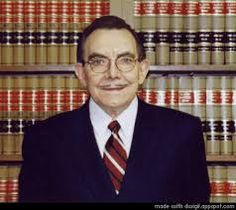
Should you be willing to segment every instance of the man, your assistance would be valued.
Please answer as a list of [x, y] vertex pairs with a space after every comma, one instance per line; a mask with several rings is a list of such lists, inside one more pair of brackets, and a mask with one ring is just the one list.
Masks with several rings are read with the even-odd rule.
[[105, 16], [96, 20], [85, 29], [78, 48], [78, 63], [76, 67], [76, 74], [81, 82], [87, 89], [91, 96], [84, 106], [76, 110], [60, 114], [35, 125], [26, 131], [23, 146], [23, 163], [19, 181], [19, 201], [24, 202], [207, 202], [209, 198], [209, 184], [200, 119], [187, 114], [173, 110], [149, 105], [138, 99], [136, 95], [138, 88], [143, 82], [148, 72], [148, 65], [143, 48], [135, 32], [120, 18], [113, 16]]

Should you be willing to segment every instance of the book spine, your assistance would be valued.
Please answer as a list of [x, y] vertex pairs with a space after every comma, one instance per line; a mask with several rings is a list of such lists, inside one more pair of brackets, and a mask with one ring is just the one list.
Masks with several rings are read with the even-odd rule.
[[135, 0], [134, 3], [134, 13], [133, 11], [134, 17], [134, 27], [135, 31], [139, 33], [141, 30], [141, 17], [142, 13], [141, 6], [142, 0]]
[[156, 92], [157, 103], [153, 104], [155, 105], [167, 107], [170, 106], [170, 95], [168, 91], [169, 81], [169, 79], [163, 76], [157, 76], [154, 81], [154, 88], [155, 86], [154, 92]]
[[18, 200], [18, 177], [20, 169], [20, 167], [15, 165], [8, 165], [7, 168], [8, 175], [7, 178], [7, 202], [17, 202]]
[[208, 76], [206, 82], [206, 116], [207, 120], [206, 124], [207, 138], [207, 154], [210, 155], [219, 155], [220, 153], [220, 143], [222, 131], [221, 114], [221, 106], [220, 108], [221, 100], [221, 89], [220, 91], [221, 85], [221, 77], [217, 76]]
[[36, 22], [37, 20], [35, 43], [36, 41], [36, 64], [40, 65], [47, 64], [47, 51], [48, 39], [46, 31], [47, 29], [47, 3], [46, 5], [47, 0], [36, 0]]
[[184, 42], [184, 48], [183, 63], [188, 65], [197, 64], [198, 62], [198, 52], [197, 54], [198, 48], [198, 23], [199, 7], [198, 0], [185, 0], [184, 3], [184, 32], [183, 36]]
[[236, 23], [235, 19], [236, 15], [236, 2], [233, 0], [225, 0], [226, 4], [225, 26], [226, 37], [225, 50], [225, 61], [226, 65], [231, 64], [236, 64]]
[[8, 166], [6, 165], [0, 165], [0, 202], [2, 203], [7, 202], [7, 195], [8, 179]]
[[232, 155], [233, 153], [233, 141], [234, 124], [232, 120], [232, 103], [233, 99], [232, 86], [232, 81], [230, 76], [222, 76], [221, 79], [221, 96], [222, 100], [221, 107], [221, 118], [223, 130], [223, 138], [220, 143], [220, 147], [221, 155]]
[[156, 37], [157, 38], [156, 42], [156, 64], [161, 65], [169, 65], [170, 63], [170, 45], [169, 41], [170, 41], [169, 37], [170, 23], [170, 18], [171, 12], [170, 1], [168, 0], [157, 0], [156, 5], [156, 12], [157, 16], [156, 21], [156, 28], [157, 32]]
[[193, 88], [192, 81], [192, 77], [184, 76], [183, 76], [179, 78], [179, 110], [185, 112], [190, 113], [188, 114], [193, 114], [194, 95], [193, 93], [192, 86]]
[[157, 104], [157, 94], [155, 85], [157, 78], [157, 76], [152, 74], [148, 76], [145, 80], [142, 86], [143, 90], [143, 94], [142, 97], [144, 100], [146, 102], [150, 104]]
[[141, 12], [142, 16], [141, 17], [141, 39], [143, 43], [144, 49], [146, 53], [146, 55], [149, 60], [151, 65], [153, 65], [156, 63], [155, 59], [156, 57], [155, 53], [156, 49], [156, 41], [155, 37], [156, 27], [156, 20], [155, 5], [155, 1], [146, 0], [142, 0], [141, 5]]
[[24, 3], [24, 28], [25, 32], [24, 47], [24, 63], [27, 65], [32, 65], [36, 63], [36, 46], [35, 33], [37, 25], [37, 20], [36, 9], [37, 5], [36, 4], [36, 0], [30, 0], [25, 2]]
[[214, 165], [213, 170], [213, 175], [211, 185], [211, 194], [212, 202], [227, 202], [227, 166], [223, 165]]
[[170, 100], [170, 107], [177, 110], [179, 109], [179, 81], [178, 77], [174, 76], [171, 76], [169, 79], [169, 84]]
[[202, 124], [202, 128], [205, 142], [206, 144], [206, 77], [204, 76], [196, 76], [198, 77], [193, 77], [193, 95], [194, 99], [193, 110], [193, 115], [200, 117]]
[[228, 203], [235, 203], [236, 201], [236, 167], [232, 165], [228, 165], [227, 168], [227, 191]]
[[13, 18], [14, 28], [14, 35], [13, 54], [13, 64], [16, 65], [23, 65], [24, 63], [24, 1], [20, 0], [21, 1], [15, 1], [14, 4]]
[[51, 65], [55, 65], [58, 64], [58, 52], [59, 46], [58, 42], [59, 42], [58, 38], [59, 34], [58, 33], [59, 25], [57, 20], [58, 16], [57, 15], [58, 5], [56, 0], [48, 0], [47, 3], [46, 11], [47, 17], [47, 59], [47, 64]]
[[199, 0], [199, 23], [198, 27], [199, 31], [199, 36], [198, 55], [198, 64], [210, 64], [211, 62], [211, 56], [212, 30], [212, 4], [211, 0]]
[[232, 100], [232, 119], [234, 123], [233, 134], [233, 154], [236, 155], [236, 77], [233, 77], [232, 80], [232, 95], [233, 93]]
[[218, 65], [226, 63], [224, 61], [224, 44], [225, 40], [224, 36], [225, 28], [225, 1], [223, 0], [212, 0], [212, 34], [213, 32], [212, 39], [213, 37], [212, 44], [212, 64], [218, 64]]
[[170, 64], [175, 65], [179, 65], [183, 64], [183, 53], [184, 45], [183, 40], [184, 20], [184, 1], [182, 0], [173, 0], [170, 4], [171, 8], [170, 25], [170, 30], [171, 34], [170, 39], [171, 40], [170, 45]]
[[1, 59], [2, 65], [6, 65], [8, 66], [13, 64], [13, 43], [15, 42], [13, 28], [14, 30], [13, 17], [12, 11], [14, 11], [13, 6], [15, 5], [9, 0], [4, 0], [2, 6], [2, 23], [3, 21], [2, 27], [3, 35], [2, 39], [1, 52]]

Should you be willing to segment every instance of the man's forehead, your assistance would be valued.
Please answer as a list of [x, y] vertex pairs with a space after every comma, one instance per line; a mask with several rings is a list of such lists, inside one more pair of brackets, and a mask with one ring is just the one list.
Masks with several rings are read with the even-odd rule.
[[120, 54], [124, 52], [129, 52], [133, 54], [137, 53], [136, 44], [136, 42], [133, 36], [128, 30], [124, 29], [98, 29], [96, 30], [90, 34], [85, 43], [85, 52], [89, 53], [94, 53], [94, 52], [102, 54], [110, 53], [115, 54]]

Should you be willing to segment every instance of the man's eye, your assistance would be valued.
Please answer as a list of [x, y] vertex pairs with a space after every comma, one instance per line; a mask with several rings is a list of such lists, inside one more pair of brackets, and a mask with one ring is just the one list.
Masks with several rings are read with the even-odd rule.
[[122, 57], [121, 59], [120, 57], [120, 62], [124, 64], [130, 64], [134, 62], [134, 59], [129, 57]]
[[106, 62], [104, 59], [92, 59], [89, 63], [95, 66], [103, 65], [107, 63]]

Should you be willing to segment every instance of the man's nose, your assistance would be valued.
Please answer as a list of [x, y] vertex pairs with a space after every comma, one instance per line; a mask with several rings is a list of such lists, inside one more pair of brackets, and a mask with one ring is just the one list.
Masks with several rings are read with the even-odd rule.
[[120, 77], [120, 71], [117, 67], [114, 61], [111, 61], [110, 64], [108, 71], [108, 74], [110, 78], [115, 78]]

